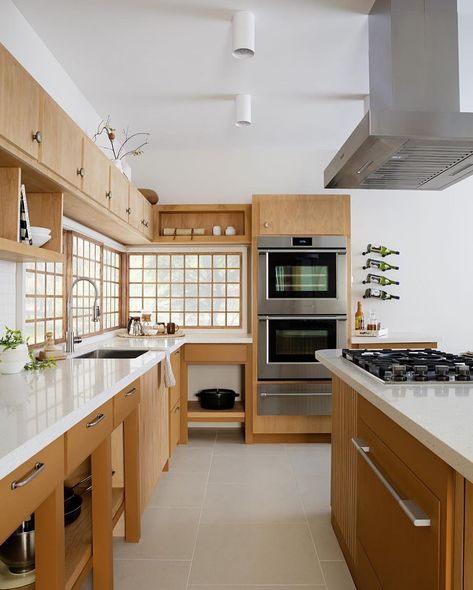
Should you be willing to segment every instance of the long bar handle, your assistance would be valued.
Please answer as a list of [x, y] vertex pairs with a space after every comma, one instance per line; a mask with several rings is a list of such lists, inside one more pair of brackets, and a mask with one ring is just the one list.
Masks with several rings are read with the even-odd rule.
[[16, 480], [11, 483], [11, 489], [13, 490], [24, 487], [28, 484], [40, 474], [45, 468], [45, 464], [40, 462], [36, 462], [33, 468], [29, 474], [20, 480]]
[[101, 413], [99, 413], [94, 420], [91, 421], [86, 424], [86, 428], [90, 428], [94, 427], [104, 420], [105, 418], [105, 414]]
[[136, 392], [136, 388], [132, 388], [132, 389], [125, 393], [124, 397], [126, 398], [131, 396], [135, 394]]
[[370, 447], [360, 438], [352, 438], [352, 443], [357, 451], [365, 461], [384, 486], [408, 517], [413, 525], [417, 527], [431, 527], [431, 520], [427, 515], [418, 505], [414, 500], [403, 499], [371, 459], [368, 455], [370, 451]]
[[260, 397], [293, 397], [291, 396], [298, 397], [308, 397], [331, 396], [331, 392], [306, 392], [296, 393], [298, 392], [290, 393], [278, 393], [260, 392]]

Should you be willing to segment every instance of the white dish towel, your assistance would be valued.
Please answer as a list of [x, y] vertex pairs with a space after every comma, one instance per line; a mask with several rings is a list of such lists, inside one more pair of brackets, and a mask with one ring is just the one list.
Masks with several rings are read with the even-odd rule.
[[172, 387], [176, 385], [176, 380], [172, 368], [170, 357], [170, 352], [166, 350], [165, 352], [164, 371], [164, 382], [166, 387]]

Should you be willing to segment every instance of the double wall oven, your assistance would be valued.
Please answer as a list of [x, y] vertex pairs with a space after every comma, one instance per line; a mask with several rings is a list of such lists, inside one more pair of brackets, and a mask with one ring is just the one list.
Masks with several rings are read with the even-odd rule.
[[[265, 415], [268, 411], [274, 414], [331, 414], [330, 383], [319, 383], [330, 379], [330, 373], [315, 358], [315, 352], [320, 349], [346, 347], [347, 329], [347, 271], [346, 238], [337, 236], [273, 236], [258, 238], [258, 412]], [[308, 381], [296, 385], [287, 381]]]

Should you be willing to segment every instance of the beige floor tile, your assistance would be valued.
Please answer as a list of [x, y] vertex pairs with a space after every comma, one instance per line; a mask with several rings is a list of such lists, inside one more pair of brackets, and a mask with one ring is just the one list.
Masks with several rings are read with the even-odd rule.
[[149, 590], [153, 588], [159, 588], [159, 590], [186, 590], [190, 565], [190, 561], [134, 560], [115, 560], [114, 565], [114, 590]]
[[150, 500], [150, 506], [202, 506], [204, 498], [208, 477], [208, 473], [204, 472], [198, 472], [176, 471], [172, 469], [168, 472], [162, 474]]
[[200, 514], [200, 508], [189, 508], [147, 507], [142, 519], [142, 534], [140, 542], [136, 544], [126, 543], [122, 540], [116, 539], [114, 543], [114, 557], [128, 559], [165, 559], [190, 560], [192, 557]]
[[213, 452], [212, 448], [178, 446], [174, 451], [173, 455], [170, 460], [170, 471], [175, 472], [204, 472], [208, 473], [212, 458]]
[[327, 590], [356, 590], [355, 586], [345, 561], [326, 561], [321, 563], [325, 579]]
[[345, 560], [330, 522], [330, 510], [325, 511], [317, 514], [311, 514], [308, 518], [309, 525], [314, 541], [319, 559], [322, 560]]
[[322, 574], [307, 526], [303, 524], [252, 525], [219, 525], [201, 524], [190, 576], [190, 584], [229, 584], [252, 585], [263, 584], [272, 585], [295, 584], [323, 584]]
[[278, 485], [271, 485], [220, 483], [209, 483], [204, 504], [201, 523], [277, 523], [306, 522], [301, 501], [297, 490], [293, 483], [282, 483]]
[[219, 439], [218, 437], [214, 452], [215, 455], [251, 455], [268, 454], [282, 456], [286, 454], [285, 446], [277, 444], [245, 444], [244, 442], [231, 439], [227, 440], [225, 438]]
[[202, 447], [214, 446], [217, 434], [215, 429], [199, 428], [194, 428], [190, 427], [188, 431], [188, 442], [187, 446], [192, 447]]
[[226, 455], [214, 455], [210, 472], [209, 482], [230, 483], [272, 483], [276, 485], [281, 482], [288, 482], [293, 481], [294, 477], [289, 461], [285, 455], [234, 455], [230, 457]]
[[306, 513], [308, 517], [312, 514], [330, 510], [330, 481], [327, 474], [321, 474], [317, 475], [311, 475], [307, 476], [299, 475], [296, 478], [300, 496]]
[[330, 454], [321, 449], [313, 449], [315, 450], [299, 451], [287, 451], [288, 457], [296, 475], [297, 476], [303, 476], [323, 474], [328, 476], [330, 473], [331, 461]]

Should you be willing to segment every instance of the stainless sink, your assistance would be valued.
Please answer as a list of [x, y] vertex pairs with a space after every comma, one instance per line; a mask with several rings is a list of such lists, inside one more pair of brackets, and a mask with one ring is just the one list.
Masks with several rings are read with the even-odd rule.
[[76, 356], [75, 358], [82, 359], [129, 359], [136, 358], [148, 352], [147, 350], [125, 350], [117, 349], [97, 349], [84, 354]]

